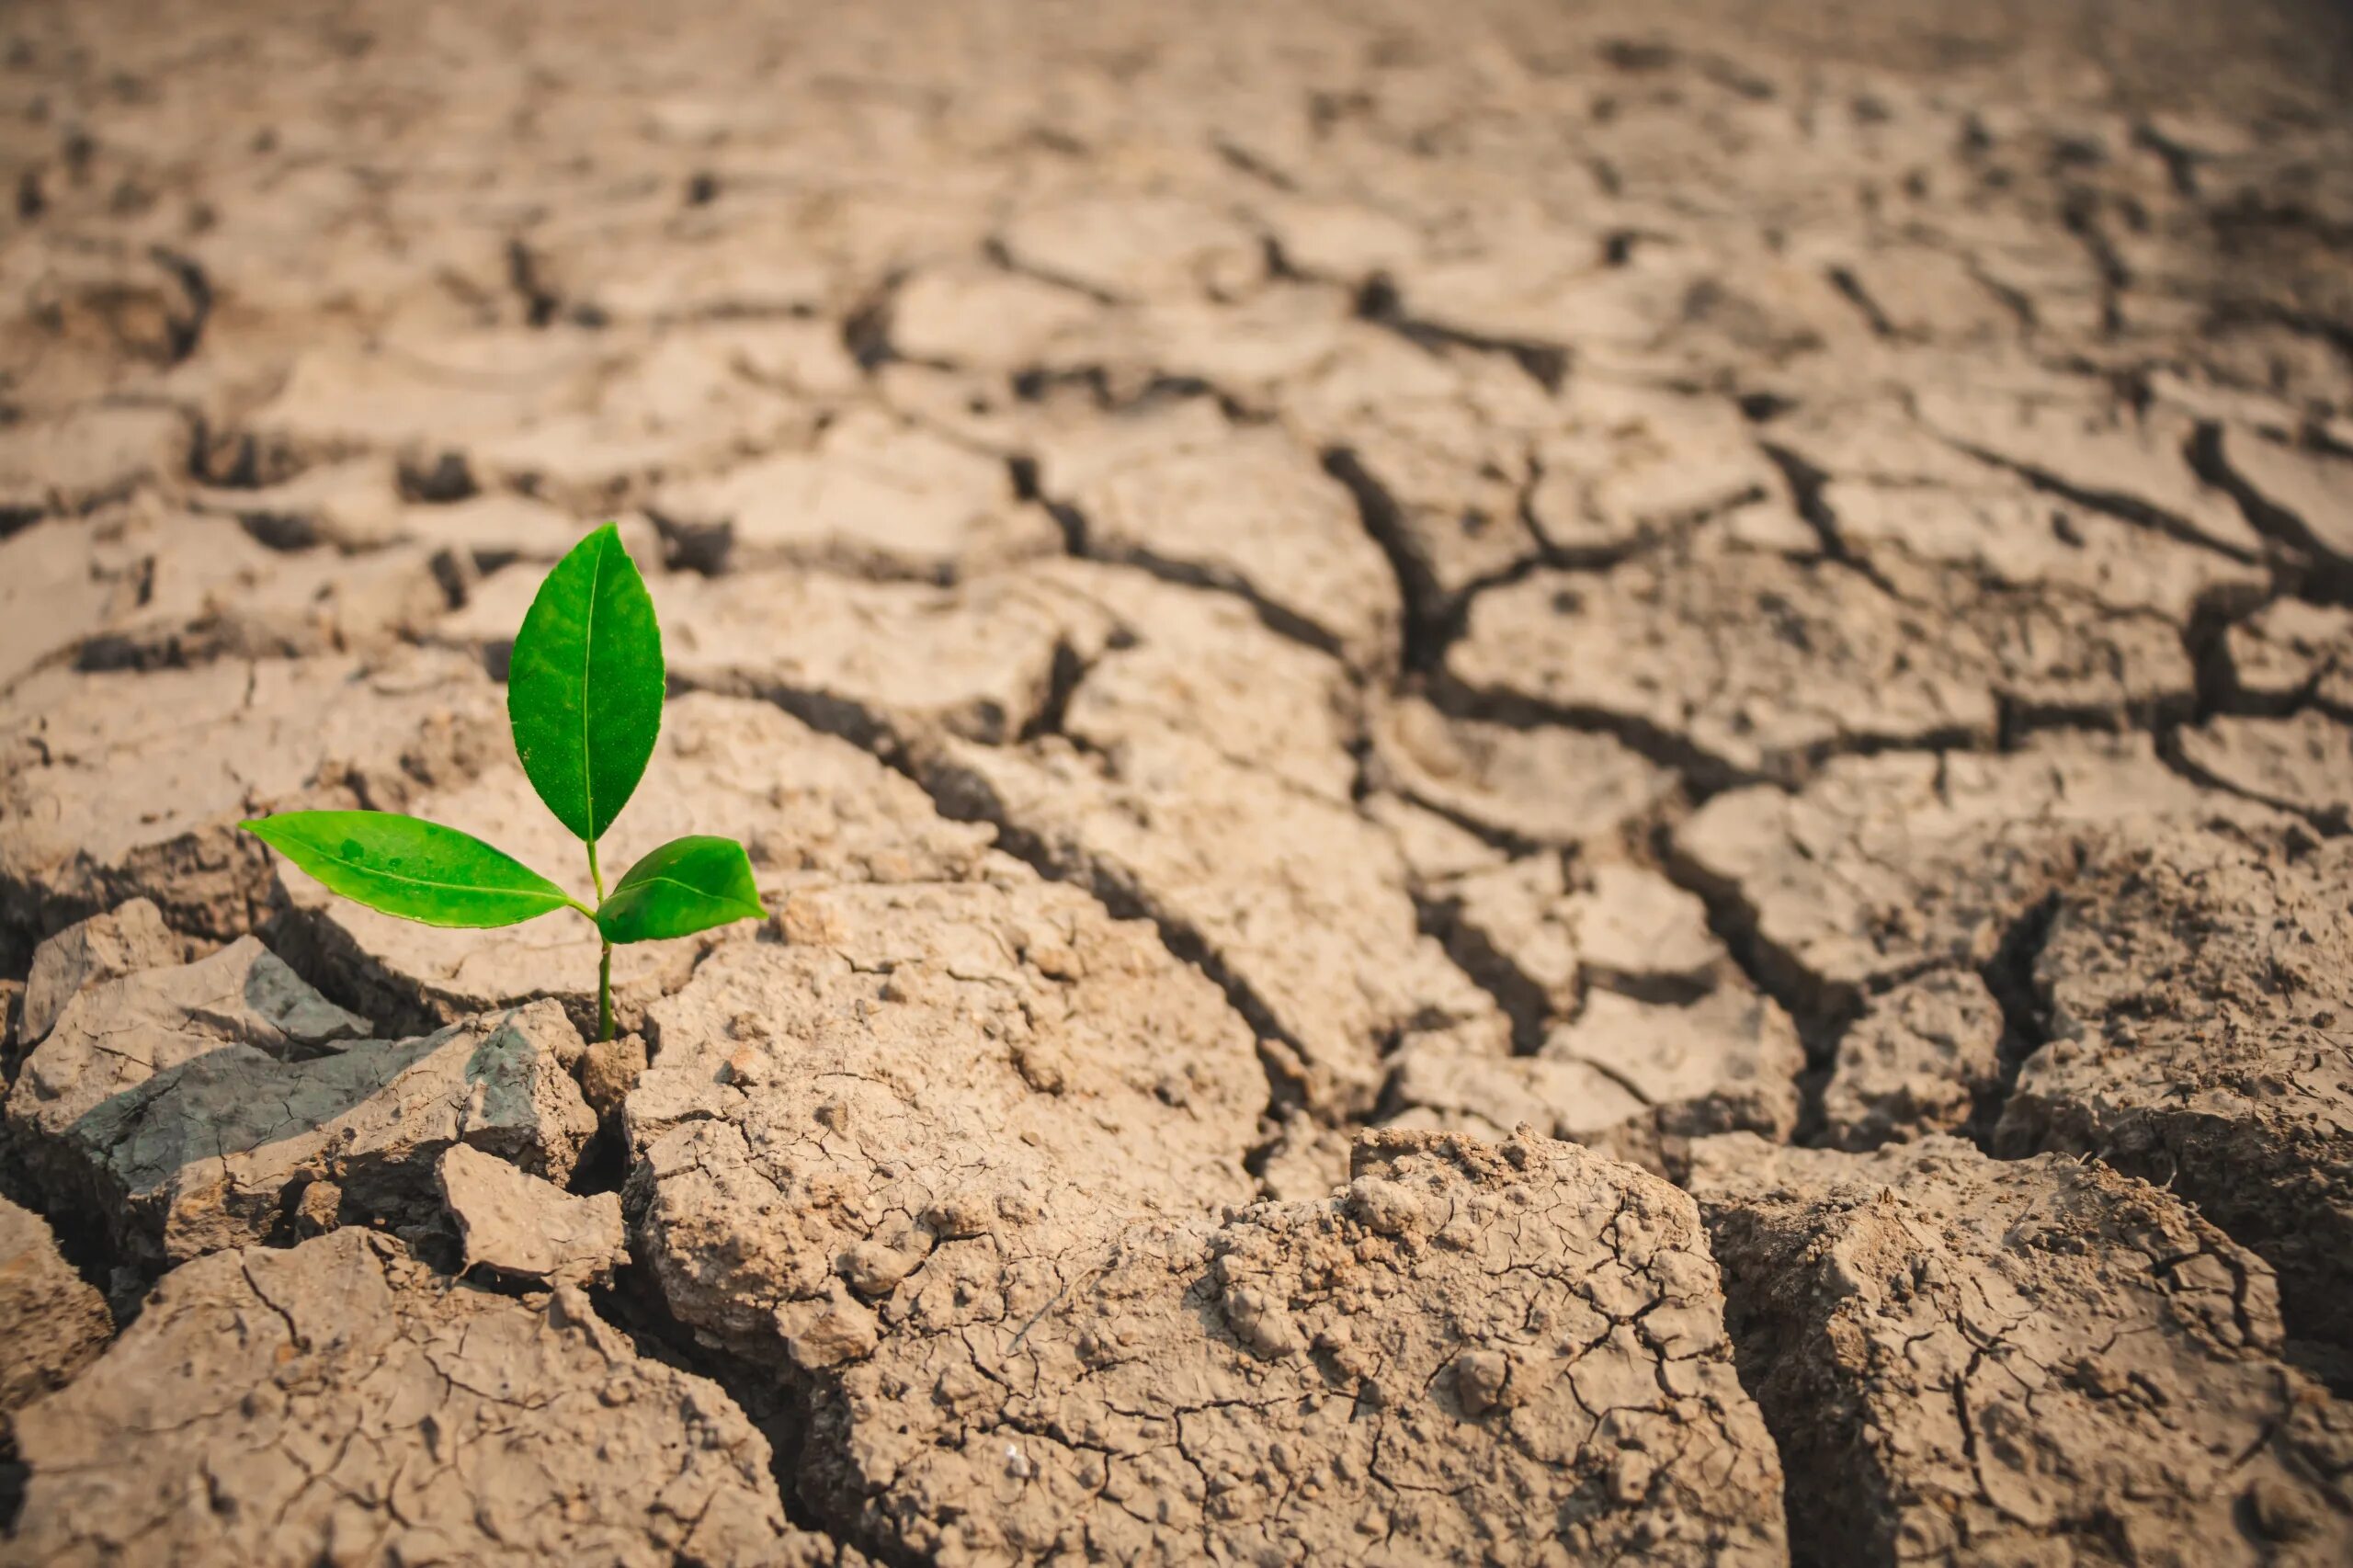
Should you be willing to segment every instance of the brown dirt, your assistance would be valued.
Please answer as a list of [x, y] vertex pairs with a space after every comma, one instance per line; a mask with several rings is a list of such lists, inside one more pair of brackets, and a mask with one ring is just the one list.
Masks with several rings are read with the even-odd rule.
[[[2353, 1556], [2353, 27], [2328, 4], [1617, 4], [751, 6], [736, 0], [335, 7], [92, 0], [0, 11], [0, 1556], [36, 1562], [1175, 1562], [2336, 1563]], [[426, 812], [585, 883], [512, 760], [501, 698], [514, 629], [548, 562], [610, 517], [651, 580], [675, 682], [654, 770], [606, 846], [608, 869], [687, 831], [743, 838], [772, 918], [619, 956], [620, 1041], [588, 1047], [596, 943], [575, 921], [470, 935], [402, 925], [334, 901], [233, 825], [299, 805]]]

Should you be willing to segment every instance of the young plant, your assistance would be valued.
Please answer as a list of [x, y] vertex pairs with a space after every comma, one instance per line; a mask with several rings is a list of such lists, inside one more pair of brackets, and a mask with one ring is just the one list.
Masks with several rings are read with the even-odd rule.
[[370, 811], [284, 812], [241, 824], [332, 891], [395, 917], [439, 926], [485, 928], [517, 924], [563, 908], [590, 918], [599, 932], [598, 1040], [612, 1038], [611, 955], [614, 945], [685, 936], [741, 919], [764, 917], [745, 850], [731, 838], [696, 835], [673, 839], [637, 860], [607, 895], [597, 844], [631, 796], [654, 750], [666, 686], [660, 634], [652, 600], [613, 524], [585, 537], [549, 573], [517, 633], [509, 672], [506, 709], [524, 773], [548, 808], [583, 844], [597, 903], [592, 908], [502, 851], [461, 831], [415, 817]]

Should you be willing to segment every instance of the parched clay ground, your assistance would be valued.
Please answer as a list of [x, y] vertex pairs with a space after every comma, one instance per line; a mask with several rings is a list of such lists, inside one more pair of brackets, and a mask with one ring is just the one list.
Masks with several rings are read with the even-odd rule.
[[[0, 1528], [10, 1564], [1424, 1562], [2342, 1564], [2353, 1555], [2353, 32], [2331, 6], [1248, 5], [79, 4], [0, 7]], [[587, 1045], [597, 945], [578, 922], [439, 933], [335, 903], [233, 825], [266, 810], [355, 805], [431, 814], [582, 881], [511, 756], [498, 681], [546, 564], [610, 517], [650, 576], [675, 685], [650, 781], [607, 841], [608, 866], [687, 831], [747, 844], [771, 918], [618, 956], [619, 1041]]]

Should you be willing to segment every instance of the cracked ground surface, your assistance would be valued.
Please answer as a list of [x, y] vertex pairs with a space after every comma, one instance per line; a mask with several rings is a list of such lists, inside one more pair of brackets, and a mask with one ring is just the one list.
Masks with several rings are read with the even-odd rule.
[[[2353, 1555], [2353, 29], [2328, 6], [1449, 6], [675, 5], [277, 5], [0, 6], [0, 1558], [30, 1563], [1911, 1562], [2338, 1564]], [[656, 764], [605, 846], [608, 868], [684, 832], [743, 839], [770, 918], [617, 956], [618, 1040], [587, 1044], [596, 944], [575, 923], [452, 934], [341, 905], [233, 827], [261, 811], [350, 806], [430, 813], [583, 882], [512, 758], [501, 685], [519, 616], [550, 562], [610, 517], [650, 579], [674, 682]]]

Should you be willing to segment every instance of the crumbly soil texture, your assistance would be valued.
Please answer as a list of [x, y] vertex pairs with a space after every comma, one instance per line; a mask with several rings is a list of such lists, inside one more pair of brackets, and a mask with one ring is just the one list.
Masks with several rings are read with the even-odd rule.
[[[0, 10], [0, 1562], [38, 1565], [1451, 1563], [2327, 1565], [2353, 1557], [2353, 23], [2334, 5], [1231, 4], [790, 5], [82, 3]], [[492, 933], [406, 926], [332, 898], [234, 826], [290, 808], [401, 810], [460, 826], [579, 888], [585, 868], [515, 762], [502, 689], [515, 630], [550, 563], [615, 518], [660, 611], [672, 689], [648, 780], [603, 845], [608, 869], [688, 832], [746, 845], [768, 918], [615, 955], [616, 1040], [594, 1041], [596, 937], [569, 914]]]

